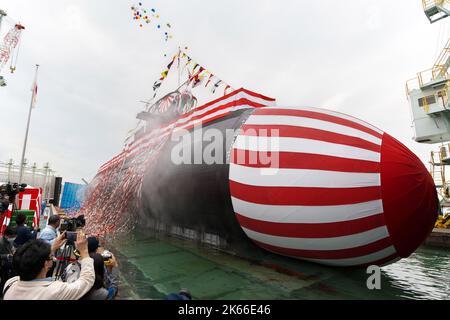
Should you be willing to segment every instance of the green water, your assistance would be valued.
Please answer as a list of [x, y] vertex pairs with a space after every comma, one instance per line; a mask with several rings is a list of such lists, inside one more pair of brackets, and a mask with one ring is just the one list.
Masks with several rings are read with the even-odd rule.
[[157, 238], [150, 236], [141, 236], [135, 239], [116, 240], [111, 245], [118, 255], [122, 276], [121, 297], [125, 299], [161, 299], [169, 293], [178, 292], [180, 288], [188, 288], [195, 299], [450, 299], [450, 251], [424, 247], [420, 248], [410, 257], [382, 269], [381, 290], [369, 290], [366, 285], [367, 275], [365, 270], [335, 269], [274, 255], [254, 249], [250, 254], [254, 259], [250, 261], [186, 241], [169, 238]]

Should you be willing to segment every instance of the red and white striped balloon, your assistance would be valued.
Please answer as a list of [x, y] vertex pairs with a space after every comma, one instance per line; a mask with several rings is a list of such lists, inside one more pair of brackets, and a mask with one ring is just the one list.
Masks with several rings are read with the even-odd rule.
[[[421, 244], [432, 229], [438, 211], [436, 190], [432, 179], [422, 162], [410, 151], [394, 138], [361, 120], [336, 112], [315, 108], [269, 107], [255, 110], [244, 124], [233, 145], [233, 153], [229, 175], [233, 208], [243, 231], [259, 246], [275, 253], [333, 266], [359, 266], [373, 264], [383, 265], [410, 255]], [[278, 159], [275, 170], [267, 160], [268, 155], [272, 159]], [[271, 136], [270, 132], [277, 132], [279, 136]]]

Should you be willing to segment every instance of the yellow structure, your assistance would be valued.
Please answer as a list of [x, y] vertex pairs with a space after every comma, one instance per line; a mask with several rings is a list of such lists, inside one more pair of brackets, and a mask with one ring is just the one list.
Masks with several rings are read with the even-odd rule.
[[437, 222], [436, 220], [435, 228], [442, 229], [450, 229], [450, 218], [448, 217], [444, 218], [443, 216], [439, 216]]

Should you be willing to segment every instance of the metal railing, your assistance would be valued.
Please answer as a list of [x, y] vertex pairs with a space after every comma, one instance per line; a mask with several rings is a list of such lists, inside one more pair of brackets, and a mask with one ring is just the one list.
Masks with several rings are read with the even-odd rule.
[[[48, 163], [42, 168], [37, 168], [36, 164], [29, 166], [25, 165], [24, 168], [22, 182], [35, 187], [39, 187], [43, 189], [43, 199], [49, 199], [53, 198], [54, 185], [55, 185], [56, 172], [49, 167]], [[0, 182], [3, 183], [12, 182], [10, 183], [18, 182], [19, 178], [20, 166], [14, 164], [12, 160], [6, 163], [0, 161]]]
[[408, 97], [412, 91], [415, 90], [420, 90], [424, 85], [425, 84], [430, 82], [434, 80], [433, 73], [433, 69], [429, 69], [418, 73], [416, 77], [407, 81], [406, 86], [406, 91]]
[[[434, 67], [418, 73], [416, 77], [411, 79], [406, 82], [406, 93], [408, 97], [413, 90], [420, 90], [426, 84], [434, 81], [443, 80], [447, 80], [447, 85], [450, 80], [450, 76], [448, 72], [448, 67], [444, 65], [435, 65]], [[449, 42], [448, 54], [450, 55], [450, 40]]]

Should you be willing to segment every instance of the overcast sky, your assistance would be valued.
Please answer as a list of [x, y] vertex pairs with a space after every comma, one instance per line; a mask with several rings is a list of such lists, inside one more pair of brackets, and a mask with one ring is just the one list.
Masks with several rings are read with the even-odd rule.
[[[0, 90], [1, 133], [0, 162], [12, 158], [19, 164], [35, 64], [40, 63], [38, 104], [33, 113], [26, 158], [40, 166], [49, 161], [53, 169], [67, 181], [81, 183], [81, 177], [90, 180], [101, 165], [120, 151], [127, 131], [135, 126], [135, 114], [143, 108], [139, 101], [152, 96], [152, 85], [168, 62], [163, 53], [172, 53], [177, 44], [189, 46], [189, 55], [236, 88], [243, 87], [276, 98], [279, 106], [290, 105], [324, 107], [353, 115], [375, 125], [400, 140], [415, 152], [427, 163], [431, 146], [414, 143], [411, 120], [405, 93], [405, 81], [420, 71], [431, 67], [448, 33], [448, 20], [430, 25], [423, 12], [420, 0], [289, 0], [229, 0], [225, 1], [185, 0], [141, 0], [146, 7], [158, 9], [162, 19], [171, 23], [175, 38], [169, 48], [161, 38], [161, 34], [150, 28], [139, 29], [132, 19], [130, 6], [137, 2], [127, 0], [0, 0], [0, 7], [13, 19], [25, 25], [16, 74], [10, 75], [6, 67], [3, 72], [9, 84]], [[2, 34], [7, 30], [4, 24]]]

